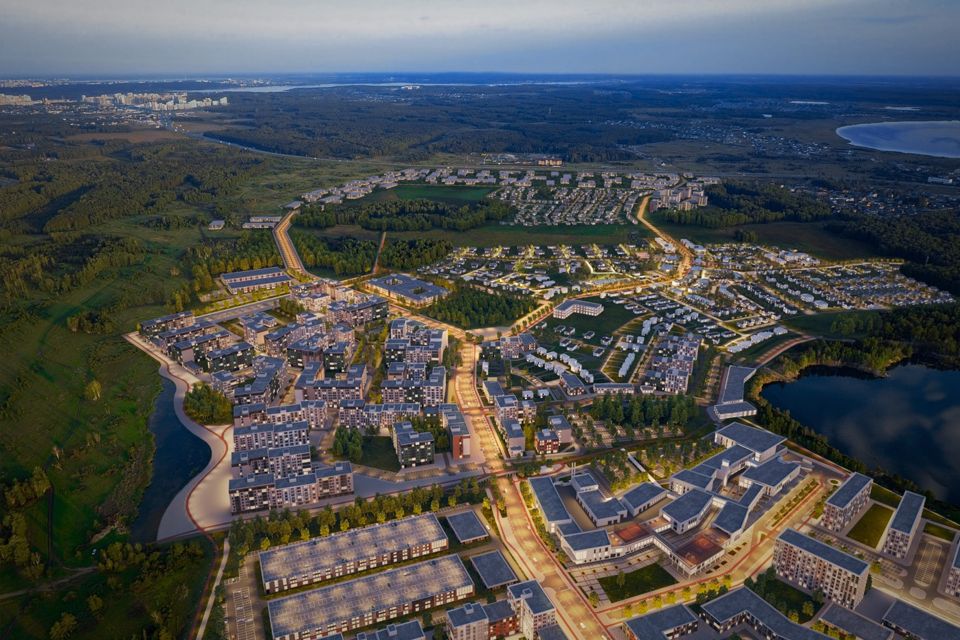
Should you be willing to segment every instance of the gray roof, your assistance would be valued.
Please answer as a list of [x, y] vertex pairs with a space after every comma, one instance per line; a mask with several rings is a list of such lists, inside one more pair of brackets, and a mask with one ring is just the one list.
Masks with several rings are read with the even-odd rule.
[[564, 505], [557, 491], [552, 479], [549, 477], [542, 476], [529, 478], [529, 483], [535, 494], [541, 509], [543, 516], [548, 523], [559, 523], [571, 520], [571, 516]]
[[595, 520], [603, 520], [625, 516], [627, 510], [617, 498], [606, 498], [603, 493], [598, 490], [592, 490], [590, 491], [582, 491], [578, 495], [585, 508]]
[[473, 583], [458, 555], [453, 554], [342, 582], [269, 601], [268, 608], [273, 638], [297, 633], [306, 634], [316, 630], [322, 633], [326, 628], [346, 622], [353, 618], [392, 608], [451, 591], [473, 589]]
[[755, 368], [731, 365], [727, 367], [718, 399], [718, 404], [735, 402], [743, 400], [745, 383], [753, 374], [756, 370]]
[[675, 480], [702, 489], [710, 489], [715, 477], [711, 475], [704, 475], [692, 469], [683, 469], [672, 476], [671, 480]]
[[960, 640], [960, 629], [940, 618], [897, 599], [883, 617], [883, 622], [896, 628], [907, 632], [920, 640]]
[[491, 589], [516, 582], [518, 578], [500, 551], [498, 550], [471, 557], [470, 561], [486, 588]]
[[543, 590], [539, 582], [535, 580], [527, 580], [529, 581], [511, 585], [507, 588], [511, 598], [518, 599], [525, 599], [531, 612], [535, 615], [548, 612], [555, 609], [554, 605], [549, 599]]
[[778, 458], [774, 458], [755, 467], [749, 468], [743, 473], [743, 477], [766, 486], [773, 487], [778, 485], [784, 481], [788, 476], [799, 468], [799, 464], [785, 462]]
[[697, 489], [693, 489], [684, 494], [661, 510], [661, 514], [669, 517], [678, 522], [685, 522], [692, 519], [703, 512], [709, 505], [712, 500], [712, 496], [705, 492]]
[[693, 468], [694, 471], [705, 475], [709, 475], [711, 471], [722, 467], [724, 462], [732, 466], [745, 461], [752, 457], [752, 451], [738, 444], [723, 450], [705, 460]]
[[273, 275], [278, 275], [284, 272], [280, 267], [270, 267], [265, 268], [225, 273], [220, 275], [221, 278], [226, 281], [231, 281], [240, 278], [261, 278]]
[[464, 512], [451, 515], [446, 518], [448, 524], [453, 531], [459, 542], [463, 543], [487, 537], [489, 536], [487, 529], [485, 528], [473, 510], [469, 510]]
[[556, 528], [559, 533], [564, 536], [572, 535], [573, 534], [578, 533], [582, 530], [576, 522], [571, 520], [572, 521], [561, 524], [556, 525]]
[[780, 534], [778, 539], [816, 556], [838, 567], [855, 574], [862, 575], [867, 571], [869, 565], [864, 561], [793, 529], [787, 529]]
[[488, 616], [483, 606], [478, 603], [466, 603], [463, 606], [447, 610], [446, 614], [451, 624], [455, 628], [460, 627], [482, 620], [487, 620]]
[[718, 431], [719, 434], [734, 441], [752, 451], [758, 453], [763, 452], [784, 442], [786, 438], [763, 429], [756, 428], [739, 422], [734, 422]]
[[855, 472], [847, 478], [835, 492], [829, 497], [826, 503], [841, 509], [846, 508], [856, 495], [868, 485], [872, 482], [872, 479], [865, 475]]
[[716, 621], [723, 624], [747, 612], [783, 640], [828, 640], [828, 636], [824, 635], [792, 622], [771, 605], [747, 588], [743, 587], [733, 590], [713, 600], [702, 605], [703, 611]]
[[564, 536], [564, 539], [570, 548], [576, 551], [581, 551], [610, 545], [610, 540], [607, 531], [603, 529], [597, 529]]
[[448, 290], [432, 283], [418, 279], [403, 273], [396, 273], [372, 279], [367, 284], [378, 287], [395, 294], [417, 301], [427, 300], [433, 297], [442, 296], [448, 293]]
[[832, 602], [820, 617], [822, 621], [855, 636], [861, 640], [888, 640], [894, 635], [892, 631], [878, 624], [851, 610]]
[[738, 504], [752, 508], [755, 501], [764, 490], [763, 486], [758, 483], [750, 486], [739, 499]]
[[956, 550], [954, 557], [952, 566], [956, 568], [960, 568], [960, 544], [958, 544]]
[[407, 622], [395, 624], [391, 624], [384, 628], [379, 630], [358, 633], [355, 640], [422, 640], [426, 637], [419, 620], [413, 620]]
[[567, 636], [557, 624], [552, 624], [542, 627], [536, 631], [539, 639], [540, 640], [568, 640]]
[[276, 547], [259, 553], [262, 575], [265, 583], [273, 580], [321, 573], [341, 564], [380, 554], [403, 550], [419, 544], [447, 541], [447, 537], [434, 514], [429, 513], [336, 533], [332, 535]]
[[747, 508], [738, 504], [729, 501], [720, 511], [718, 515], [713, 522], [713, 526], [730, 535], [740, 531], [744, 526], [747, 520], [748, 512]]
[[922, 514], [925, 502], [924, 496], [913, 492], [907, 491], [903, 496], [890, 524], [890, 528], [894, 530], [910, 534], [916, 522]]
[[637, 638], [644, 640], [666, 639], [669, 631], [698, 620], [697, 616], [685, 605], [677, 604], [643, 616], [630, 619], [625, 624]]
[[643, 482], [626, 493], [621, 497], [621, 501], [631, 508], [636, 509], [652, 501], [661, 499], [666, 493], [666, 489], [652, 482]]
[[504, 620], [513, 617], [514, 613], [513, 609], [508, 600], [497, 600], [495, 602], [483, 605], [485, 611], [489, 620], [493, 622]]

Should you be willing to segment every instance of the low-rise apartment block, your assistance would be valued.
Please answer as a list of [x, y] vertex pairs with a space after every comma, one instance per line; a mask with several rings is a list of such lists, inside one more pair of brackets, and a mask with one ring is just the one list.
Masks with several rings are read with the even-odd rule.
[[869, 504], [870, 494], [873, 484], [872, 478], [859, 473], [852, 473], [825, 502], [824, 509], [820, 522], [821, 526], [836, 532], [840, 532], [850, 525]]
[[882, 551], [898, 559], [906, 558], [916, 533], [920, 527], [925, 501], [924, 496], [907, 490], [903, 496], [898, 507], [891, 520], [885, 534]]
[[234, 272], [221, 274], [220, 279], [231, 294], [246, 293], [262, 289], [272, 289], [292, 281], [291, 277], [282, 269], [278, 267], [271, 267], [260, 269]]
[[811, 591], [821, 590], [829, 600], [849, 608], [855, 608], [863, 598], [869, 574], [869, 565], [864, 561], [792, 529], [787, 529], [777, 538], [774, 551], [774, 566], [778, 575], [791, 582]]
[[338, 462], [331, 466], [315, 463], [309, 473], [284, 477], [277, 476], [271, 473], [248, 475], [230, 480], [228, 490], [232, 513], [244, 513], [268, 509], [294, 508], [316, 503], [326, 498], [353, 493], [353, 479], [352, 468], [349, 462]]
[[576, 313], [589, 316], [599, 316], [604, 310], [604, 305], [596, 302], [578, 299], [572, 299], [560, 303], [554, 309], [552, 314], [554, 318], [561, 319], [565, 319]]
[[401, 422], [394, 425], [393, 432], [393, 444], [401, 469], [433, 464], [435, 456], [435, 442], [431, 432], [417, 432], [410, 422]]

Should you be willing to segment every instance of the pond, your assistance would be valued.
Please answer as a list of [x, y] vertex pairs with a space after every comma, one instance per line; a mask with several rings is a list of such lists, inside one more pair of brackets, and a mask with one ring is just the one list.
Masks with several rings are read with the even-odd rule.
[[841, 127], [836, 130], [837, 134], [848, 141], [851, 145], [873, 149], [947, 158], [960, 158], [960, 121], [904, 121], [863, 124]]
[[771, 384], [764, 387], [761, 395], [775, 406], [789, 411], [795, 419], [827, 436], [832, 445], [872, 467], [878, 466], [912, 480], [938, 497], [954, 504], [960, 504], [960, 371], [943, 371], [908, 363], [891, 369], [886, 377], [876, 378], [848, 369], [813, 367], [806, 369], [797, 381]]
[[138, 516], [131, 526], [131, 540], [139, 542], [155, 541], [160, 522], [167, 506], [184, 485], [205, 467], [211, 456], [210, 446], [192, 434], [179, 420], [174, 410], [175, 385], [169, 380], [162, 378], [163, 387], [155, 402], [154, 409], [148, 422], [148, 428], [154, 435], [156, 447], [151, 483], [145, 491]]

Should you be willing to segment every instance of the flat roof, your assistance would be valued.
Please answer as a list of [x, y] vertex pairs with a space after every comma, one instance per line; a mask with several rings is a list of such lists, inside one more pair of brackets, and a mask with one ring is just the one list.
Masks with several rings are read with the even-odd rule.
[[494, 622], [505, 620], [513, 616], [514, 612], [508, 600], [503, 599], [487, 604], [482, 605], [491, 623]]
[[678, 549], [674, 550], [674, 554], [682, 559], [690, 565], [695, 567], [715, 557], [724, 551], [723, 547], [713, 540], [710, 536], [700, 533]]
[[564, 504], [555, 486], [553, 481], [550, 477], [541, 476], [528, 478], [531, 488], [533, 489], [541, 510], [546, 521], [552, 523], [557, 523], [571, 520], [571, 517]]
[[925, 497], [919, 494], [907, 490], [904, 494], [892, 519], [890, 525], [891, 529], [905, 533], [910, 533], [919, 517], [921, 516], [925, 502]]
[[862, 574], [866, 572], [869, 565], [864, 561], [791, 528], [782, 532], [777, 539], [783, 541], [814, 555], [838, 567], [855, 574]]
[[716, 432], [722, 436], [728, 438], [754, 452], [759, 453], [766, 451], [784, 442], [786, 438], [763, 429], [756, 428], [739, 422], [734, 422]]
[[369, 284], [381, 288], [394, 294], [418, 301], [447, 294], [448, 290], [438, 285], [401, 273], [396, 273], [369, 280]]
[[743, 477], [766, 486], [773, 487], [779, 485], [791, 474], [799, 469], [799, 464], [795, 463], [788, 463], [783, 461], [779, 458], [773, 458], [755, 467], [749, 468], [743, 473]]
[[578, 495], [585, 508], [594, 519], [599, 520], [604, 520], [623, 516], [626, 509], [620, 501], [616, 498], [606, 498], [603, 493], [598, 490], [589, 490], [587, 491], [581, 491]]
[[220, 278], [226, 281], [234, 280], [240, 278], [258, 278], [270, 276], [283, 273], [283, 269], [276, 267], [265, 268], [257, 269], [224, 273], [220, 275]]
[[542, 627], [536, 631], [539, 640], [568, 640], [567, 636], [557, 624], [552, 624]]
[[738, 504], [729, 501], [721, 510], [713, 522], [713, 526], [730, 535], [734, 534], [742, 529], [747, 519], [748, 513], [747, 508]]
[[745, 587], [740, 587], [702, 605], [703, 611], [716, 621], [723, 624], [744, 613], [748, 612], [779, 637], [785, 640], [829, 640], [827, 636], [792, 622], [771, 605], [751, 590]]
[[304, 592], [267, 602], [273, 638], [318, 630], [323, 633], [326, 628], [379, 611], [390, 609], [450, 591], [467, 590], [473, 591], [474, 585], [459, 556], [452, 554]]
[[826, 503], [841, 509], [846, 508], [853, 499], [857, 495], [868, 485], [872, 482], [871, 478], [863, 474], [855, 472], [847, 478], [833, 494], [828, 499]]
[[576, 306], [582, 306], [588, 308], [595, 309], [600, 308], [601, 310], [604, 308], [602, 304], [597, 302], [580, 299], [571, 299], [562, 302], [554, 309], [557, 310], [564, 311], [567, 309]]
[[488, 616], [482, 604], [469, 602], [461, 606], [447, 610], [446, 615], [454, 628], [463, 626], [483, 620], [488, 620]]
[[954, 556], [952, 566], [956, 568], [960, 568], [960, 544], [958, 544]]
[[581, 551], [610, 545], [610, 540], [607, 531], [603, 529], [589, 530], [591, 531], [580, 532], [564, 536], [564, 539], [570, 548], [576, 551]]
[[684, 494], [671, 503], [665, 506], [661, 510], [661, 514], [667, 516], [677, 522], [685, 522], [694, 518], [703, 513], [709, 506], [712, 500], [712, 496], [705, 492], [697, 489], [693, 489]]
[[822, 621], [840, 629], [845, 632], [853, 635], [862, 640], [889, 640], [893, 635], [893, 631], [880, 625], [853, 611], [831, 602], [820, 617]]
[[621, 498], [622, 502], [626, 503], [628, 507], [635, 509], [654, 500], [658, 500], [666, 494], [666, 489], [652, 482], [643, 482], [624, 494]]
[[714, 480], [713, 475], [705, 475], [692, 469], [683, 469], [672, 476], [671, 480], [675, 480], [702, 489], [706, 489], [710, 488]]
[[479, 575], [486, 588], [492, 589], [516, 582], [518, 578], [500, 551], [496, 550], [469, 558], [471, 563]]
[[735, 443], [733, 446], [723, 450], [711, 456], [693, 468], [693, 471], [706, 475], [715, 470], [722, 468], [725, 462], [731, 466], [739, 464], [752, 457], [753, 452], [745, 447]]
[[464, 543], [488, 537], [489, 533], [472, 509], [464, 512], [451, 515], [446, 517], [447, 522], [460, 543]]
[[426, 637], [419, 620], [412, 620], [407, 622], [387, 625], [385, 628], [373, 631], [361, 632], [357, 634], [356, 640], [422, 640]]
[[446, 536], [435, 514], [429, 513], [336, 533], [332, 535], [280, 546], [259, 552], [259, 557], [264, 584], [274, 580], [321, 573], [345, 563], [376, 555], [404, 550], [419, 544], [446, 541]]
[[908, 604], [900, 600], [896, 600], [882, 618], [883, 622], [905, 631], [922, 640], [953, 640], [960, 639], [960, 629], [944, 620], [923, 610]]
[[636, 637], [642, 640], [662, 638], [667, 638], [667, 632], [687, 624], [697, 621], [699, 619], [685, 604], [677, 604], [643, 616], [630, 619], [624, 623]]
[[727, 367], [720, 391], [718, 400], [718, 404], [722, 404], [742, 401], [744, 393], [744, 386], [747, 380], [756, 372], [755, 368], [732, 365]]
[[555, 609], [554, 605], [549, 599], [543, 590], [539, 582], [534, 579], [508, 586], [509, 593], [512, 598], [517, 599], [523, 598], [528, 604], [529, 609], [534, 615], [548, 612]]

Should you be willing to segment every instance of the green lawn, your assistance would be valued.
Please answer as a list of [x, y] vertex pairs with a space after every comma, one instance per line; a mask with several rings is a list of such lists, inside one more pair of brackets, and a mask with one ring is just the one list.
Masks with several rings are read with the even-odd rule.
[[617, 575], [600, 578], [599, 582], [601, 587], [612, 603], [628, 598], [660, 589], [678, 583], [671, 574], [658, 564], [652, 564], [624, 575], [624, 583], [622, 587], [617, 585]]
[[803, 604], [809, 602], [814, 603], [814, 613], [818, 609], [812, 597], [789, 584], [778, 579], [772, 579], [767, 581], [763, 592], [759, 594], [765, 600], [786, 615], [793, 611], [797, 613], [801, 624], [805, 623], [813, 617], [803, 613]]
[[884, 506], [877, 504], [873, 504], [853, 527], [846, 536], [851, 539], [862, 543], [872, 548], [876, 548], [884, 532], [889, 521], [893, 514], [892, 510]]
[[900, 501], [900, 496], [896, 493], [886, 488], [874, 483], [871, 489], [871, 499], [896, 509]]
[[362, 449], [363, 454], [359, 464], [394, 472], [401, 470], [390, 436], [364, 436]]
[[823, 313], [817, 313], [809, 315], [804, 314], [784, 319], [784, 324], [796, 331], [816, 336], [820, 336], [828, 338], [856, 338], [856, 335], [847, 335], [838, 333], [833, 330], [833, 325], [838, 319], [849, 318], [855, 318], [877, 313], [873, 311], [853, 310]]
[[756, 233], [760, 244], [771, 245], [786, 249], [797, 249], [827, 260], [847, 260], [851, 259], [879, 257], [877, 250], [868, 243], [842, 237], [826, 230], [824, 222], [775, 222], [763, 224], [750, 224], [716, 229], [691, 225], [679, 225], [665, 222], [662, 217], [654, 213], [651, 220], [658, 227], [677, 238], [686, 238], [698, 243], [723, 243], [735, 241], [735, 233], [737, 229]]
[[950, 528], [931, 522], [927, 522], [924, 528], [924, 532], [939, 538], [948, 542], [952, 542], [957, 532], [955, 529]]
[[[559, 342], [564, 336], [554, 333], [553, 328], [559, 325], [576, 328], [574, 339], [581, 340], [584, 333], [593, 330], [596, 335], [587, 342], [600, 347], [600, 340], [605, 336], [611, 335], [618, 329], [637, 317], [632, 312], [625, 309], [623, 305], [613, 304], [611, 299], [601, 299], [597, 297], [591, 297], [586, 300], [603, 304], [605, 308], [598, 316], [590, 316], [579, 314], [574, 314], [565, 319], [558, 319], [551, 316], [537, 325], [538, 339], [541, 332], [545, 341]], [[610, 345], [611, 349], [616, 341]]]

